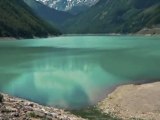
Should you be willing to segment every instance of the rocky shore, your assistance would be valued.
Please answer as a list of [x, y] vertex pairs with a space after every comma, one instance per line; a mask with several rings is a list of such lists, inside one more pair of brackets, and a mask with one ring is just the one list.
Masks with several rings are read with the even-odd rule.
[[144, 28], [136, 33], [136, 34], [145, 35], [159, 35], [160, 33], [160, 27], [155, 27], [151, 28]]
[[[103, 120], [135, 120], [159, 120], [160, 116], [160, 82], [155, 82], [157, 83], [151, 83], [139, 85], [126, 85], [118, 87], [117, 89], [110, 94], [109, 94], [107, 98], [97, 104], [94, 109], [90, 109], [81, 111], [76, 111], [76, 115], [74, 115], [69, 112], [64, 111], [64, 110], [51, 107], [43, 106], [33, 102], [28, 101], [23, 99], [12, 97], [6, 94], [0, 94], [0, 120], [84, 120], [84, 119], [77, 116], [81, 116], [87, 118], [91, 118], [92, 120], [96, 120], [99, 118], [103, 118]], [[3, 100], [1, 99], [2, 97], [3, 95]], [[99, 112], [101, 111], [102, 113]]]
[[0, 94], [0, 98], [1, 99], [3, 95], [3, 100], [1, 101], [0, 99], [0, 116], [0, 120], [83, 120], [85, 119], [76, 116], [70, 113], [60, 109], [55, 109], [57, 108], [43, 106], [36, 103], [35, 103], [25, 100], [18, 98], [12, 97], [8, 95], [4, 94]]
[[140, 119], [141, 120], [159, 120], [160, 118], [160, 82], [155, 82], [157, 83], [151, 83], [139, 85], [126, 85], [118, 87], [118, 88], [109, 95], [108, 96], [106, 99], [101, 102], [98, 103], [97, 107], [104, 113], [110, 114], [115, 116], [124, 120]]

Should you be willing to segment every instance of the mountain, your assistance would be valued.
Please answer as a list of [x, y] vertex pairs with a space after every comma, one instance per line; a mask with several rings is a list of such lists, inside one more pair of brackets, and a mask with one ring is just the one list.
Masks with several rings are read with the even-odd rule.
[[0, 0], [0, 37], [16, 37], [31, 38], [35, 36], [40, 37], [45, 37], [49, 35], [59, 35], [60, 33], [59, 31], [51, 27], [50, 26], [50, 25], [46, 23], [37, 17], [33, 13], [27, 5], [21, 0]]
[[67, 11], [73, 14], [77, 14], [88, 9], [90, 7], [98, 2], [100, 0], [37, 0], [35, 1], [39, 1], [48, 6], [57, 10], [63, 11]]
[[29, 6], [30, 6], [30, 7], [36, 15], [37, 15], [42, 19], [46, 21], [55, 26], [57, 26], [55, 27], [61, 29], [61, 27], [60, 27], [62, 23], [65, 23], [63, 22], [70, 18], [74, 16], [66, 12], [56, 10], [45, 5], [37, 1], [33, 0], [24, 0], [25, 3]]
[[160, 1], [158, 0], [100, 0], [97, 4], [93, 6], [87, 11], [86, 12], [79, 15], [75, 18], [69, 20], [65, 22], [64, 27], [64, 31], [67, 33], [131, 33], [136, 32], [142, 29], [142, 28], [155, 26], [159, 24], [160, 24]]

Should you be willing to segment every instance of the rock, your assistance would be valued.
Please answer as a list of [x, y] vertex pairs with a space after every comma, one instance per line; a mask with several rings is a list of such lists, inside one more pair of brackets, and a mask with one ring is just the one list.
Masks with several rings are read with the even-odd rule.
[[35, 116], [42, 118], [45, 117], [45, 113], [44, 113], [40, 111], [35, 111], [34, 114], [35, 112]]
[[85, 120], [83, 119], [66, 112], [63, 110], [51, 107], [48, 107], [37, 104], [26, 100], [24, 100], [17, 98], [11, 97], [5, 94], [1, 94], [3, 95], [3, 104], [0, 104], [0, 120], [33, 120], [33, 119], [37, 120], [41, 119], [48, 120]]
[[4, 102], [3, 101], [3, 96], [4, 95], [0, 94], [0, 103]]
[[0, 111], [2, 114], [6, 109], [6, 107], [5, 106], [1, 106]]
[[48, 120], [52, 120], [54, 118], [51, 116], [47, 115], [46, 118]]
[[45, 113], [44, 113], [40, 111], [31, 111], [33, 112], [29, 112], [27, 113], [29, 117], [36, 118], [44, 118], [45, 117]]
[[55, 113], [51, 113], [53, 118], [57, 118], [57, 114]]
[[17, 112], [15, 113], [13, 113], [12, 116], [15, 117], [19, 117], [19, 113]]
[[7, 106], [6, 109], [8, 112], [17, 112], [17, 109], [15, 108], [13, 108], [9, 106]]
[[25, 102], [25, 104], [23, 105], [27, 106], [34, 107], [34, 104], [29, 102]]
[[25, 106], [23, 110], [27, 112], [28, 111], [33, 111], [33, 108], [29, 106]]

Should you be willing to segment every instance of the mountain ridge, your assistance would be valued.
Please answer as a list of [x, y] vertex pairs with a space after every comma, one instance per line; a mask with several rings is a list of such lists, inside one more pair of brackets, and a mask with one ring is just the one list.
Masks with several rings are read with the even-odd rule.
[[45, 5], [40, 2], [33, 0], [24, 0], [25, 3], [32, 9], [34, 13], [42, 19], [54, 26], [57, 26], [55, 27], [61, 29], [61, 24], [65, 22], [68, 19], [72, 17], [73, 17], [73, 15], [69, 13], [62, 11], [55, 10], [54, 8], [49, 8], [49, 7]]
[[57, 10], [64, 11], [74, 14], [77, 14], [83, 12], [89, 8], [90, 7], [96, 4], [99, 0], [35, 0], [38, 1], [44, 4], [45, 5], [51, 7], [49, 8], [53, 8]]
[[18, 37], [27, 38], [33, 38], [34, 36], [39, 37], [46, 37], [49, 35], [57, 35], [61, 34], [58, 30], [52, 27], [47, 23], [42, 20], [36, 16], [26, 4], [21, 0], [11, 0], [13, 1], [7, 0], [3, 1], [1, 0], [0, 3], [0, 37], [13, 37], [20, 38]]
[[87, 11], [86, 12], [79, 15], [76, 18], [66, 21], [63, 26], [64, 30], [63, 32], [68, 33], [78, 33], [82, 34], [95, 33], [134, 33], [144, 28], [145, 27], [151, 27], [155, 25], [160, 24], [160, 14], [159, 16], [160, 10], [160, 1], [158, 0], [153, 0], [155, 1], [149, 0], [140, 0], [142, 1], [134, 0], [119, 0], [121, 1], [113, 0], [100, 0], [97, 4], [93, 6]]

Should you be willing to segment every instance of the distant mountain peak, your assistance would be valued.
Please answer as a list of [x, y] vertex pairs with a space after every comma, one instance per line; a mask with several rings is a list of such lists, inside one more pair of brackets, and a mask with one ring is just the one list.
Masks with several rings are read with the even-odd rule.
[[97, 3], [99, 0], [37, 0], [35, 1], [39, 1], [48, 6], [52, 8], [55, 8], [57, 10], [64, 11], [68, 11], [75, 7], [84, 6], [89, 7]]

